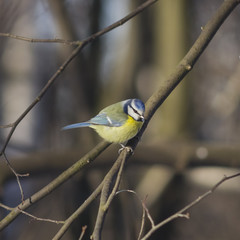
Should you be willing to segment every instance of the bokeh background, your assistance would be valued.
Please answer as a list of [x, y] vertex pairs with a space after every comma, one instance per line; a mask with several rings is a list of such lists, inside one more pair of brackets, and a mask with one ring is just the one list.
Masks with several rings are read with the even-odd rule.
[[[96, 40], [82, 51], [63, 72], [41, 101], [24, 119], [15, 132], [6, 150], [7, 156], [17, 171], [30, 173], [30, 177], [21, 179], [26, 198], [30, 196], [48, 183], [99, 142], [100, 138], [90, 129], [61, 132], [61, 127], [68, 124], [87, 120], [105, 106], [129, 98], [136, 97], [146, 101], [160, 84], [173, 70], [200, 34], [202, 28], [221, 4], [222, 0], [179, 0], [161, 0], [130, 21]], [[240, 156], [239, 152], [240, 132], [240, 10], [238, 7], [224, 23], [193, 69], [168, 98], [154, 116], [147, 128], [139, 145], [124, 174], [121, 189], [133, 189], [143, 198], [148, 195], [147, 204], [155, 222], [159, 222], [178, 210], [210, 188], [224, 176], [238, 171]], [[0, 32], [14, 34], [32, 38], [81, 40], [122, 18], [144, 1], [132, 0], [47, 0], [29, 1], [0, 0]], [[14, 122], [36, 97], [42, 88], [71, 53], [74, 47], [56, 43], [31, 43], [4, 37], [0, 37], [0, 126]], [[228, 182], [215, 193], [190, 211], [190, 220], [178, 219], [160, 229], [150, 238], [170, 240], [176, 239], [213, 240], [239, 239], [240, 202], [240, 180], [236, 179]], [[44, 199], [28, 210], [37, 216], [61, 220], [70, 215], [96, 187], [117, 157], [118, 146], [111, 146], [102, 156], [91, 165]], [[135, 196], [126, 192], [118, 195], [114, 201], [107, 217], [103, 232], [103, 239], [137, 239], [141, 220], [141, 205]], [[0, 234], [1, 240], [16, 239], [51, 239], [59, 228], [58, 225], [35, 221], [25, 216], [20, 216]], [[1, 157], [0, 166], [0, 201], [9, 206], [16, 206], [20, 200], [20, 194], [15, 177], [9, 170]], [[81, 232], [81, 226], [88, 225], [85, 240], [90, 238], [97, 212], [98, 198], [71, 227], [62, 239], [77, 239]], [[0, 128], [0, 145], [4, 145], [9, 128]], [[1, 219], [7, 214], [6, 210], [0, 209]], [[198, 160], [196, 165], [187, 164], [193, 159]]]

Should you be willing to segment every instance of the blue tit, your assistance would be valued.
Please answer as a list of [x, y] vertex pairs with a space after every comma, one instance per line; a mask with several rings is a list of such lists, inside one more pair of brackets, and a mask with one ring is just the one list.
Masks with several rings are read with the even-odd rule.
[[84, 127], [89, 127], [95, 129], [98, 134], [104, 139], [109, 142], [118, 143], [123, 143], [132, 138], [138, 133], [142, 126], [144, 121], [144, 117], [145, 107], [144, 103], [138, 99], [129, 99], [111, 105], [105, 108], [99, 112], [96, 116], [85, 122], [73, 124], [64, 127], [63, 130]]

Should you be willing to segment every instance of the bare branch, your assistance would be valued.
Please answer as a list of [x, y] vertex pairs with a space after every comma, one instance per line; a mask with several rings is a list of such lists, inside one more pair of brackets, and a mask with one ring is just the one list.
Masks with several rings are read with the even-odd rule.
[[[126, 159], [124, 156], [123, 158], [119, 169], [115, 183], [110, 195], [109, 196], [106, 202], [103, 206], [104, 210], [106, 211], [109, 207], [112, 201], [115, 196], [119, 186], [122, 174]], [[109, 179], [110, 181], [112, 180], [110, 179]]]
[[176, 67], [170, 75], [170, 76], [163, 80], [160, 84], [158, 90], [154, 92], [148, 100], [146, 104], [145, 121], [143, 126], [137, 137], [133, 138], [129, 143], [130, 147], [136, 146], [144, 131], [153, 115], [160, 106], [175, 88], [183, 79], [187, 73], [191, 71], [193, 67], [196, 62], [208, 45], [222, 24], [230, 14], [240, 2], [239, 0], [230, 0], [226, 1], [223, 1], [222, 5], [218, 9], [212, 17], [204, 27], [200, 35], [195, 42], [191, 48], [185, 56]]
[[2, 148], [0, 152], [0, 156], [2, 155], [6, 148], [15, 130], [18, 125], [32, 109], [42, 98], [48, 90], [53, 84], [59, 76], [65, 69], [68, 65], [80, 52], [86, 46], [97, 38], [118, 27], [122, 25], [138, 14], [157, 1], [158, 0], [148, 0], [133, 11], [132, 12], [113, 24], [112, 24], [100, 31], [92, 35], [81, 42], [79, 42], [78, 47], [77, 47], [73, 50], [71, 54], [59, 68], [48, 81], [46, 84], [39, 93], [37, 97], [35, 99], [18, 118], [12, 125], [13, 125]]
[[140, 13], [153, 4], [159, 0], [148, 0], [141, 5], [129, 14], [127, 15], [123, 18], [100, 31], [90, 36], [84, 40], [82, 41], [70, 41], [62, 39], [56, 39], [58, 38], [52, 39], [42, 39], [30, 38], [22, 36], [20, 36], [8, 33], [0, 33], [0, 36], [13, 38], [19, 40], [30, 42], [49, 43], [61, 43], [67, 45], [83, 45], [87, 44], [91, 42], [97, 38], [118, 27], [122, 25]]
[[121, 193], [124, 192], [133, 193], [141, 203], [142, 207], [142, 215], [140, 228], [138, 236], [138, 238], [136, 239], [140, 240], [141, 238], [141, 236], [143, 232], [145, 223], [146, 215], [146, 213], [149, 220], [151, 223], [152, 227], [156, 226], [155, 225], [153, 220], [150, 214], [145, 202], [146, 202], [147, 196], [142, 200], [140, 197], [135, 191], [131, 190], [127, 189], [129, 190], [121, 190], [116, 193], [116, 195]]
[[0, 128], [9, 128], [14, 126], [14, 123], [9, 123], [11, 124], [4, 125], [0, 125]]
[[73, 222], [90, 204], [100, 193], [102, 189], [103, 185], [103, 180], [102, 182], [92, 193], [76, 211], [67, 219], [65, 221], [63, 225], [57, 233], [53, 238], [52, 240], [57, 240], [61, 239], [61, 238]]
[[200, 202], [205, 198], [211, 194], [222, 184], [226, 181], [240, 176], [240, 173], [237, 173], [237, 174], [226, 176], [215, 185], [208, 191], [203, 194], [186, 206], [168, 218], [161, 222], [153, 226], [145, 236], [141, 238], [141, 240], [145, 240], [147, 239], [155, 232], [164, 225], [172, 221], [177, 218], [182, 217], [189, 219], [189, 214], [184, 214], [184, 212], [185, 212]]
[[[77, 48], [75, 48], [71, 54], [53, 75], [39, 93], [35, 99], [17, 119], [14, 123], [2, 126], [0, 127], [12, 127], [3, 146], [0, 152], [0, 156], [5, 154], [5, 150], [10, 140], [18, 125], [39, 101], [40, 101], [47, 91], [53, 84], [56, 80], [59, 75], [63, 72], [68, 65], [79, 53], [84, 47], [93, 41], [97, 38], [101, 36], [115, 28], [123, 24], [141, 12], [149, 6], [156, 2], [158, 0], [148, 0], [125, 17], [121, 19], [115, 23], [100, 31], [94, 34], [81, 42]], [[24, 202], [21, 206], [21, 210], [25, 209], [48, 194], [67, 179], [74, 174], [86, 164], [93, 160], [96, 156], [100, 154], [105, 148], [109, 146], [109, 143], [103, 142], [93, 149], [90, 153], [94, 151], [97, 148], [99, 152], [95, 156], [87, 154], [89, 159], [83, 159], [83, 161], [79, 160], [78, 163], [81, 162], [80, 166], [79, 166], [74, 169], [69, 169], [64, 172], [57, 178], [52, 182]], [[22, 212], [18, 210], [17, 206], [14, 211], [11, 212], [11, 217], [5, 217], [0, 223], [0, 229], [1, 229], [8, 225], [12, 221]], [[22, 193], [22, 191], [20, 184], [20, 189]], [[84, 164], [81, 163], [84, 162]]]
[[7, 165], [15, 176], [20, 190], [21, 196], [21, 200], [23, 203], [24, 199], [24, 194], [23, 189], [21, 185], [19, 177], [24, 177], [29, 176], [28, 172], [27, 174], [21, 174], [17, 173], [11, 165], [5, 153], [3, 153], [4, 158]]
[[75, 174], [81, 169], [91, 162], [110, 145], [110, 143], [103, 141], [102, 141], [94, 148], [74, 164], [62, 173], [56, 178], [54, 180], [44, 187], [39, 191], [14, 208], [13, 209], [5, 218], [0, 221], [0, 230], [4, 228], [10, 224], [20, 213], [21, 215], [21, 210], [25, 210], [26, 209], [46, 196]]
[[155, 227], [155, 224], [153, 219], [150, 214], [145, 202], [146, 200], [146, 198], [143, 202], [142, 200], [142, 206], [147, 215], [148, 218], [151, 224], [152, 228]]
[[[146, 107], [146, 111], [145, 116], [146, 120], [141, 130], [137, 136], [128, 142], [128, 145], [134, 150], [138, 143], [151, 118], [158, 108], [185, 76], [193, 67], [195, 63], [202, 53], [206, 48], [221, 25], [224, 21], [238, 4], [239, 4], [239, 0], [231, 0], [227, 1], [224, 1], [214, 15], [209, 21], [204, 28], [201, 34], [187, 54], [182, 60], [170, 76], [163, 81], [161, 85], [157, 91], [151, 96], [147, 102]], [[93, 239], [97, 240], [101, 239], [101, 233], [106, 213], [103, 208], [104, 204], [101, 204], [106, 202], [109, 195], [109, 191], [110, 187], [107, 186], [105, 195], [101, 194], [101, 199], [98, 215], [93, 234]], [[183, 216], [181, 215], [176, 215], [176, 217]]]
[[[162, 165], [166, 165], [176, 171], [181, 172], [187, 169], [195, 168], [201, 166], [216, 166], [236, 168], [240, 168], [240, 151], [239, 144], [235, 144], [211, 143], [207, 142], [184, 141], [171, 141], [170, 145], [168, 141], [149, 145], [143, 145], [134, 153], [133, 158], [138, 160], [136, 161], [131, 161], [131, 165], [138, 166], [152, 166], [153, 164]], [[18, 169], [19, 172], [31, 172], [32, 175], [36, 172], [44, 172], [46, 168], [52, 171], [61, 169], [63, 170], [69, 167], [69, 165], [75, 163], [79, 155], [87, 150], [83, 145], [80, 150], [76, 148], [56, 152], [54, 151], [34, 152], [28, 155], [19, 157], [12, 157], [11, 159], [14, 163], [14, 168]], [[110, 168], [113, 154], [115, 154], [115, 149], [111, 147], [103, 157], [99, 156], [98, 160], [94, 165], [96, 169], [101, 169], [104, 167]], [[0, 161], [0, 181], [4, 182], [8, 179], [15, 177], [9, 169], [4, 161]], [[207, 153], [204, 157], [198, 154], [198, 149], [203, 149]], [[184, 158], [179, 159], [179, 151], [184, 152]]]
[[71, 41], [57, 38], [51, 39], [43, 39], [31, 38], [23, 36], [16, 35], [9, 33], [0, 33], [0, 38], [1, 36], [4, 37], [12, 38], [14, 39], [28, 42], [35, 43], [60, 43], [66, 45], [81, 45], [81, 42], [79, 41]]
[[85, 226], [82, 227], [82, 231], [80, 236], [79, 239], [80, 240], [82, 240], [84, 235], [87, 228], [86, 224]]
[[[120, 182], [122, 170], [126, 160], [130, 157], [130, 154], [133, 153], [126, 148], [121, 152], [121, 153], [117, 160], [116, 161], [113, 166], [107, 174], [104, 179], [103, 182], [104, 183], [101, 195], [99, 208], [97, 217], [94, 229], [92, 236], [92, 239], [97, 240], [101, 239], [101, 233], [105, 218], [107, 211], [112, 200], [115, 195]], [[112, 190], [112, 185], [114, 181], [114, 179], [117, 173], [118, 173], [117, 179], [113, 188]]]
[[140, 229], [137, 240], [141, 240], [140, 239], [143, 233], [145, 223], [146, 213], [145, 209], [143, 207], [142, 216], [141, 222]]
[[[139, 135], [129, 142], [129, 144], [134, 150], [138, 142], [141, 135], [147, 127], [148, 123], [155, 112], [162, 103], [184, 77], [193, 67], [195, 63], [207, 46], [223, 22], [239, 3], [239, 0], [229, 0], [223, 2], [223, 3], [216, 13], [203, 29], [202, 33], [187, 54], [169, 77], [164, 80], [159, 88], [148, 100], [146, 106], [146, 121]], [[53, 76], [49, 80], [36, 98], [14, 123], [3, 147], [0, 153], [0, 157], [4, 152], [17, 126], [32, 109], [41, 99], [57, 78], [68, 65], [79, 53], [85, 46], [97, 38], [117, 27], [124, 23], [142, 11], [148, 6], [157, 1], [147, 1], [133, 12], [126, 16], [126, 17], [82, 41], [78, 47], [74, 49], [72, 53]], [[51, 192], [62, 183], [77, 172], [80, 169], [95, 158], [102, 151], [110, 145], [106, 142], [102, 142], [88, 154], [71, 167], [64, 172], [57, 178], [41, 190], [12, 210], [10, 214], [3, 219], [0, 223], [0, 229], [2, 229], [11, 222], [25, 209]], [[114, 171], [108, 173], [111, 174], [110, 181], [105, 182], [104, 191], [102, 191], [101, 202], [100, 206], [94, 233], [94, 240], [100, 239], [102, 228], [106, 213], [106, 209], [102, 208], [108, 200], [111, 193], [111, 185], [113, 178], [118, 171], [123, 159], [121, 158], [125, 157], [125, 161], [131, 155], [123, 151], [113, 166], [115, 167]], [[188, 215], [182, 213], [196, 204], [215, 190], [220, 184], [229, 179], [238, 175], [228, 177], [217, 184], [214, 187], [210, 192], [203, 195], [195, 201], [177, 213], [175, 217], [170, 217], [168, 221], [155, 225], [153, 229], [157, 229], [168, 222], [178, 217], [186, 216]], [[147, 239], [146, 236], [141, 239]], [[151, 231], [149, 236], [152, 234]]]
[[[48, 222], [59, 224], [63, 224], [65, 222], [63, 221], [54, 220], [50, 219], [37, 217], [27, 212], [22, 210], [23, 209], [18, 208], [21, 213], [32, 218], [34, 220]], [[15, 209], [10, 207], [9, 207], [1, 203], [0, 202], [0, 207], [1, 207], [7, 210], [12, 211]]]

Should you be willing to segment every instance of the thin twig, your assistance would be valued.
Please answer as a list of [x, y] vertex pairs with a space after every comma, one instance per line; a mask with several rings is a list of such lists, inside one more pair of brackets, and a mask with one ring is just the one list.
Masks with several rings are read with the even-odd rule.
[[0, 37], [6, 37], [15, 39], [23, 41], [25, 41], [33, 43], [60, 43], [66, 45], [79, 45], [82, 43], [79, 41], [71, 41], [57, 38], [51, 39], [47, 39], [31, 38], [27, 37], [13, 34], [9, 33], [0, 33]]
[[119, 20], [98, 32], [90, 36], [84, 40], [82, 41], [78, 41], [78, 47], [76, 47], [70, 55], [65, 61], [53, 75], [39, 93], [37, 97], [35, 99], [18, 118], [12, 125], [13, 125], [2, 148], [0, 152], [0, 156], [2, 155], [6, 148], [17, 126], [32, 109], [40, 101], [47, 91], [53, 84], [58, 77], [65, 69], [72, 60], [78, 55], [80, 51], [90, 43], [99, 37], [118, 27], [122, 25], [140, 13], [148, 7], [158, 1], [156, 0], [148, 0], [134, 10], [123, 18]]
[[[105, 177], [101, 183], [94, 191], [84, 202], [68, 219], [66, 219], [64, 224], [61, 228], [53, 238], [52, 240], [59, 240], [64, 234], [72, 223], [89, 205], [100, 193], [106, 181]], [[119, 184], [121, 178], [121, 174], [123, 169], [124, 163], [126, 161], [122, 161], [120, 167], [115, 185], [113, 190], [114, 194], [110, 195], [114, 197], [115, 194]], [[116, 163], [115, 163], [111, 169], [115, 169], [115, 167]], [[108, 202], [108, 205], [111, 203], [109, 202]], [[105, 208], [108, 207], [110, 206], [106, 206], [105, 207]], [[110, 169], [109, 173], [111, 171]]]
[[112, 24], [100, 31], [90, 36], [84, 40], [82, 41], [70, 41], [62, 39], [56, 39], [58, 38], [52, 39], [40, 39], [30, 38], [22, 36], [20, 36], [8, 33], [0, 33], [0, 36], [14, 38], [14, 39], [26, 41], [31, 42], [50, 43], [61, 43], [69, 45], [83, 45], [86, 43], [92, 42], [92, 41], [110, 31], [122, 25], [134, 17], [153, 4], [159, 0], [148, 0], [142, 4], [133, 11], [118, 21]]
[[[102, 239], [101, 238], [101, 233], [106, 214], [109, 206], [112, 200], [116, 193], [117, 188], [118, 188], [121, 177], [122, 170], [120, 170], [121, 166], [123, 167], [125, 162], [129, 157], [131, 153], [126, 147], [121, 153], [117, 160], [115, 162], [113, 166], [106, 175], [103, 181], [104, 183], [100, 199], [100, 203], [99, 207], [96, 221], [93, 233], [91, 239], [98, 240]], [[118, 174], [118, 179], [113, 188], [112, 187], [112, 183], [114, 182], [114, 178], [116, 177], [116, 174]]]
[[139, 232], [137, 240], [141, 240], [140, 239], [143, 233], [145, 223], [146, 213], [145, 209], [143, 207], [142, 214], [141, 223]]
[[142, 206], [147, 215], [148, 218], [151, 224], [152, 228], [156, 225], [155, 224], [153, 218], [152, 218], [148, 209], [145, 203], [146, 200], [142, 201]]
[[[67, 59], [59, 68], [49, 80], [39, 93], [37, 97], [35, 99], [25, 110], [17, 119], [15, 122], [7, 125], [3, 125], [2, 127], [10, 127], [11, 125], [11, 129], [0, 152], [0, 156], [4, 154], [7, 147], [18, 125], [32, 109], [36, 106], [38, 102], [40, 102], [42, 98], [48, 90], [51, 87], [58, 77], [65, 69], [68, 65], [79, 53], [82, 49], [97, 38], [103, 35], [128, 21], [132, 18], [157, 1], [158, 0], [148, 0], [133, 11], [132, 12], [113, 24], [112, 24], [100, 31], [92, 35], [81, 42], [82, 41], [77, 42], [78, 47], [75, 48], [71, 54]], [[25, 40], [29, 40], [31, 39], [25, 38]], [[22, 189], [20, 188], [21, 193], [22, 193]], [[23, 200], [23, 196], [22, 194], [22, 198]]]
[[73, 59], [77, 56], [80, 51], [84, 46], [85, 45], [81, 45], [76, 48], [75, 48], [71, 54], [67, 59], [54, 74], [48, 81], [46, 84], [39, 93], [37, 97], [35, 99], [25, 110], [17, 119], [12, 125], [13, 125], [0, 152], [0, 156], [3, 154], [12, 136], [16, 129], [19, 124], [25, 117], [42, 98], [50, 87], [51, 87], [57, 78], [65, 69], [72, 60]]
[[240, 176], [240, 172], [236, 174], [230, 176], [226, 176], [216, 184], [208, 191], [203, 194], [186, 206], [168, 218], [161, 222], [153, 226], [145, 236], [140, 239], [142, 240], [146, 240], [155, 232], [164, 225], [172, 221], [177, 218], [182, 217], [189, 219], [189, 215], [188, 213], [184, 214], [184, 212], [185, 212], [200, 202], [205, 198], [211, 194], [222, 184], [226, 181]]
[[9, 123], [11, 124], [4, 125], [0, 125], [0, 128], [9, 128], [14, 126], [14, 123]]
[[[47, 91], [53, 84], [57, 78], [65, 69], [68, 65], [78, 54], [84, 47], [97, 38], [103, 35], [117, 27], [123, 24], [138, 14], [158, 0], [148, 0], [123, 18], [100, 31], [92, 35], [83, 41], [82, 40], [82, 44], [75, 48], [71, 54], [48, 81], [35, 99], [18, 118], [14, 123], [0, 152], [0, 157], [4, 153], [7, 146], [15, 130], [18, 125], [32, 109], [41, 99]], [[51, 183], [37, 193], [32, 196], [29, 200], [23, 204], [22, 209], [28, 208], [33, 202], [32, 199], [34, 199], [34, 201], [38, 201], [42, 198], [47, 195], [63, 182], [66, 181], [65, 175], [63, 176], [61, 175]], [[3, 228], [16, 218], [20, 213], [17, 209], [10, 217], [6, 216], [0, 223], [0, 230]], [[67, 171], [69, 175], [68, 176], [75, 174], [75, 170], [69, 169], [65, 171]], [[103, 147], [104, 150], [109, 144]], [[77, 168], [77, 171], [82, 168]], [[90, 155], [90, 160], [92, 157]], [[48, 190], [50, 186], [50, 191]]]
[[118, 190], [120, 191], [116, 192], [116, 195], [121, 193], [124, 192], [133, 193], [141, 203], [142, 207], [142, 212], [141, 223], [139, 232], [137, 240], [140, 240], [142, 234], [144, 229], [146, 214], [146, 208], [145, 204], [143, 207], [143, 202], [145, 202], [145, 201], [147, 197], [147, 195], [143, 201], [138, 194], [133, 190], [126, 189], [128, 190]]
[[57, 240], [61, 239], [61, 238], [73, 222], [73, 221], [79, 217], [79, 216], [90, 204], [101, 192], [103, 185], [103, 180], [101, 183], [84, 202], [69, 218], [65, 220], [65, 222], [62, 227], [61, 227], [57, 233], [52, 239], [53, 240]]
[[[21, 209], [19, 208], [21, 207], [18, 207], [19, 211], [23, 214], [30, 217], [34, 220], [48, 222], [59, 224], [63, 224], [64, 222], [65, 221], [54, 220], [46, 218], [43, 218], [37, 217]], [[0, 207], [1, 207], [7, 210], [12, 211], [15, 209], [11, 207], [9, 207], [7, 206], [1, 203], [0, 202]]]
[[79, 239], [80, 240], [82, 240], [84, 235], [87, 228], [86, 224], [85, 226], [82, 227], [82, 231], [80, 236]]
[[114, 186], [106, 202], [102, 207], [104, 208], [104, 211], [106, 211], [109, 207], [112, 201], [115, 196], [119, 186], [121, 179], [123, 169], [125, 164], [126, 159], [127, 158], [123, 157], [119, 170], [117, 176]]
[[21, 196], [21, 200], [23, 203], [24, 199], [24, 194], [23, 190], [19, 177], [25, 177], [29, 176], [29, 173], [25, 174], [21, 174], [17, 173], [11, 165], [4, 151], [3, 155], [6, 163], [12, 172], [15, 176], [20, 190]]
[[[165, 79], [162, 83], [162, 87], [158, 89], [147, 102], [146, 113], [146, 119], [144, 126], [141, 131], [140, 136], [146, 128], [149, 121], [157, 109], [161, 104], [189, 71], [190, 71], [199, 57], [205, 49], [223, 22], [233, 10], [239, 3], [239, 0], [231, 0], [227, 1], [224, 1], [222, 5], [219, 9], [214, 16], [204, 28], [200, 36], [191, 49], [174, 71], [170, 77]], [[8, 136], [9, 136], [0, 154], [1, 155], [4, 151], [15, 129], [18, 124], [25, 116], [40, 100], [47, 90], [52, 84], [58, 76], [64, 69], [80, 51], [87, 44], [103, 34], [111, 30], [111, 29], [106, 28], [105, 32], [101, 31], [95, 34], [90, 38], [86, 39], [85, 45], [83, 44], [74, 50], [75, 51], [64, 63], [49, 81], [42, 90], [39, 94], [40, 98], [36, 98], [35, 100], [17, 120], [15, 126], [11, 130]], [[48, 189], [41, 189], [41, 197], [34, 195], [34, 200], [39, 200], [44, 196], [48, 194]], [[12, 215], [8, 223], [4, 222], [3, 227], [10, 223], [16, 216], [14, 212], [12, 212]], [[139, 140], [138, 138], [134, 138], [134, 140], [130, 142], [131, 146], [136, 146]], [[55, 184], [51, 190], [55, 189], [58, 184]], [[153, 3], [156, 1], [146, 1], [149, 3]], [[27, 207], [31, 205], [31, 204], [23, 206]], [[121, 21], [117, 24], [121, 25]], [[63, 181], [67, 180], [62, 176], [64, 179]], [[0, 230], [1, 228], [1, 222], [0, 224]]]

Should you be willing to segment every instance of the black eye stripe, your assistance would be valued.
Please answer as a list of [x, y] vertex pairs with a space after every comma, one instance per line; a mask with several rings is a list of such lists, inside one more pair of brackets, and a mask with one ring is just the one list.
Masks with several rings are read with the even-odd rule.
[[139, 112], [130, 105], [129, 105], [132, 110], [137, 114], [140, 115]]

